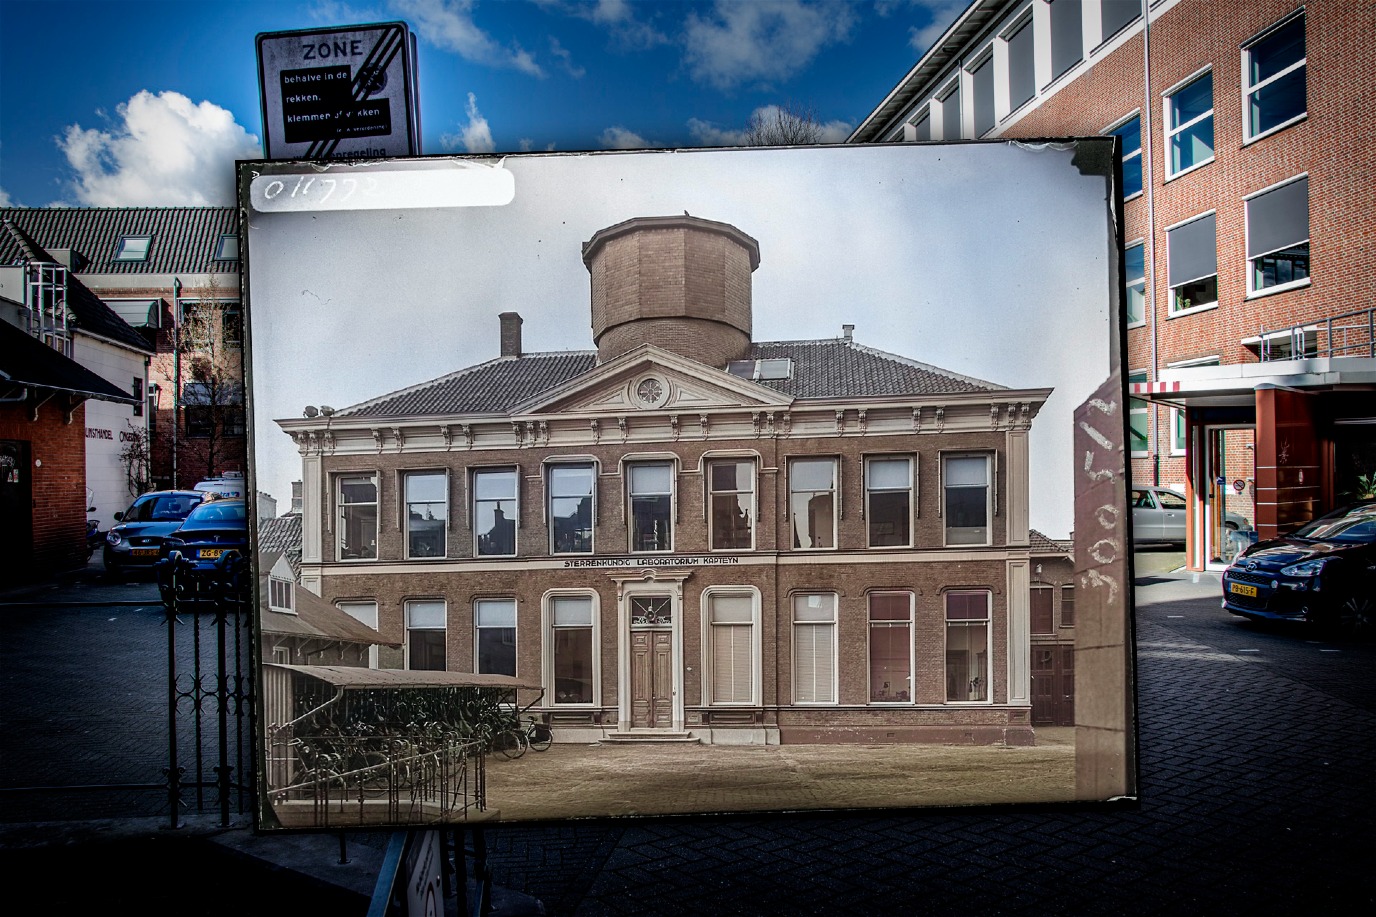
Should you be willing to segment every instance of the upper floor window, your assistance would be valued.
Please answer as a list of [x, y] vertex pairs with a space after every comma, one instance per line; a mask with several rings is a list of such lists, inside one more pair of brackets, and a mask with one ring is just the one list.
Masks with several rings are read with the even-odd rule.
[[953, 455], [943, 457], [943, 478], [946, 545], [984, 545], [990, 543], [990, 458], [986, 455]]
[[447, 474], [443, 471], [408, 472], [404, 475], [406, 550], [409, 558], [442, 557], [446, 556], [446, 536], [448, 503], [447, 490]]
[[1165, 97], [1165, 109], [1167, 156], [1167, 177], [1171, 177], [1212, 161], [1214, 154], [1214, 138], [1212, 72], [1206, 72], [1196, 78], [1167, 93]]
[[941, 113], [941, 125], [942, 135], [940, 139], [947, 140], [957, 140], [962, 138], [959, 81], [955, 80], [946, 94], [939, 98]]
[[1253, 140], [1300, 120], [1307, 113], [1305, 19], [1301, 13], [1243, 47], [1244, 134], [1246, 140]]
[[803, 549], [836, 548], [836, 459], [791, 459], [788, 464], [789, 486], [789, 511], [793, 525], [793, 547]]
[[1083, 58], [1082, 11], [1082, 0], [1051, 0], [1050, 5], [1051, 29], [1051, 58], [1053, 78], [1058, 77], [1067, 71]]
[[1075, 626], [1075, 587], [1071, 585], [1061, 586], [1061, 626], [1068, 627]]
[[152, 237], [148, 235], [140, 236], [124, 236], [120, 238], [113, 260], [121, 262], [139, 262], [148, 260], [151, 245]]
[[1106, 41], [1136, 19], [1141, 15], [1141, 0], [1100, 0], [1101, 32], [1101, 41]]
[[1137, 243], [1126, 247], [1124, 254], [1124, 300], [1127, 323], [1129, 327], [1145, 323], [1145, 250], [1144, 243]]
[[1013, 111], [1032, 99], [1035, 94], [1035, 52], [1033, 18], [1029, 15], [1013, 26], [1006, 35], [1008, 70], [1009, 109]]
[[377, 559], [378, 517], [378, 496], [376, 475], [369, 474], [344, 476], [337, 478], [337, 494], [338, 518], [337, 522], [338, 556], [340, 560]]
[[1107, 133], [1121, 138], [1123, 181], [1123, 196], [1125, 200], [1143, 192], [1142, 153], [1140, 129], [1140, 115], [1135, 115]]
[[631, 516], [630, 551], [670, 551], [673, 547], [673, 496], [674, 470], [671, 462], [648, 462], [629, 465], [629, 496]]
[[994, 61], [992, 51], [970, 68], [973, 101], [974, 137], [980, 137], [993, 128], [996, 123], [994, 89]]
[[269, 576], [269, 606], [271, 610], [288, 613], [295, 613], [294, 606], [294, 583], [289, 580], [279, 578], [274, 576]]
[[594, 498], [596, 481], [596, 467], [592, 464], [552, 464], [548, 470], [549, 513], [552, 553], [589, 553], [593, 551]]
[[711, 549], [739, 549], [748, 550], [753, 547], [754, 493], [754, 462], [749, 460], [711, 461], [708, 466], [710, 541]]
[[218, 239], [214, 256], [214, 260], [221, 261], [240, 261], [238, 236], [234, 234], [221, 234]]
[[475, 671], [480, 674], [516, 675], [516, 599], [504, 598], [478, 600], [475, 604]]
[[909, 124], [911, 137], [906, 138], [914, 141], [930, 141], [932, 137], [932, 127], [929, 107], [924, 107], [920, 113], [910, 120]]
[[1030, 621], [1031, 633], [1037, 635], [1053, 634], [1053, 590], [1049, 587], [1035, 587], [1030, 590]]
[[1307, 175], [1251, 196], [1245, 201], [1247, 234], [1248, 278], [1248, 292], [1274, 291], [1307, 284], [1309, 277], [1309, 208]]
[[476, 545], [475, 553], [479, 556], [511, 556], [516, 554], [517, 491], [518, 474], [516, 469], [480, 469], [473, 472], [473, 510]]
[[1167, 229], [1168, 282], [1171, 295], [1171, 313], [1217, 304], [1217, 287], [1216, 215], [1212, 212]]
[[866, 493], [869, 546], [876, 547], [911, 546], [912, 480], [912, 460], [907, 457], [869, 458], [866, 463]]

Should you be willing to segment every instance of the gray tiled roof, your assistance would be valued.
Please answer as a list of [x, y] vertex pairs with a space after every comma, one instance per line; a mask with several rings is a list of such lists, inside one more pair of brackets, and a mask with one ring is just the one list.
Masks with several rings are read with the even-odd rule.
[[[12, 220], [47, 249], [74, 249], [87, 261], [79, 273], [126, 274], [205, 273], [238, 273], [239, 262], [217, 261], [213, 258], [221, 235], [238, 233], [237, 213], [233, 207], [23, 208], [0, 208], [0, 218]], [[113, 261], [121, 237], [128, 235], [151, 235], [152, 239], [147, 261]], [[23, 258], [13, 240], [0, 238], [0, 264], [15, 264]]]
[[[791, 357], [794, 371], [790, 379], [768, 380], [759, 383], [796, 398], [813, 399], [897, 395], [921, 395], [1002, 390], [1002, 386], [967, 377], [842, 339], [755, 343], [751, 349], [751, 359]], [[429, 415], [502, 414], [554, 387], [592, 370], [596, 365], [595, 351], [552, 352], [496, 359], [338, 411], [338, 417], [381, 417]]]
[[299, 581], [302, 549], [302, 517], [298, 513], [272, 518], [258, 519], [258, 550], [263, 553], [284, 554], [295, 575]]
[[[77, 329], [131, 346], [150, 353], [155, 349], [150, 341], [121, 318], [74, 276], [68, 273], [66, 304]], [[5, 217], [0, 238], [18, 251], [13, 263], [37, 262], [42, 263], [57, 263], [55, 258], [48, 252], [29, 234], [12, 220]]]
[[1064, 541], [1052, 539], [1035, 529], [1030, 529], [1030, 548], [1033, 553], [1047, 553], [1070, 554], [1072, 549], [1072, 543], [1069, 539]]

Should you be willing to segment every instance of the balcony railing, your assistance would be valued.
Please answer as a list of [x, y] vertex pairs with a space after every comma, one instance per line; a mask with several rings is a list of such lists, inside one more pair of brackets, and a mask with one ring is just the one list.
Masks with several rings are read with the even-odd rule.
[[[1376, 357], [1376, 306], [1295, 325], [1287, 329], [1267, 332], [1263, 329], [1259, 337], [1259, 357], [1262, 362], [1303, 358]], [[1277, 348], [1275, 344], [1284, 341], [1286, 346]]]

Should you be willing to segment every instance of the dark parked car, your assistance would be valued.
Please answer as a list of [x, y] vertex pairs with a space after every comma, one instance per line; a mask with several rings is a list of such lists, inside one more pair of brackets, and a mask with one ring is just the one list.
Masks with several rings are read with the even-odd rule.
[[246, 503], [241, 499], [218, 499], [210, 495], [187, 516], [180, 526], [165, 539], [162, 545], [163, 562], [159, 566], [159, 584], [165, 602], [171, 599], [171, 575], [176, 564], [181, 570], [205, 581], [227, 573], [227, 563], [235, 557], [247, 558], [249, 549]]
[[151, 570], [161, 557], [161, 547], [164, 539], [179, 527], [193, 509], [203, 501], [204, 494], [192, 491], [156, 491], [139, 496], [126, 511], [114, 514], [118, 523], [106, 534], [103, 555], [104, 567], [111, 578], [117, 579], [126, 572], [134, 569]]
[[1231, 613], [1251, 619], [1310, 622], [1349, 635], [1372, 635], [1376, 630], [1376, 500], [1366, 500], [1336, 510], [1283, 537], [1251, 546], [1226, 569], [1223, 579], [1223, 607]]

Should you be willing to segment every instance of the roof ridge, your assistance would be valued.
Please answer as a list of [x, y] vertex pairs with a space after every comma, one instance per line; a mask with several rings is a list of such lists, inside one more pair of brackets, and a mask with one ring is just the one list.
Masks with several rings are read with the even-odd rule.
[[449, 381], [490, 366], [528, 357], [543, 356], [590, 355], [597, 351], [584, 351], [578, 352], [560, 351], [523, 354], [519, 357], [507, 356], [499, 356], [480, 363], [459, 369], [432, 379], [398, 389], [337, 410], [335, 416], [344, 415], [370, 407], [384, 401], [417, 391], [437, 386]]
[[865, 345], [852, 341], [843, 341], [846, 345], [867, 353], [896, 361], [917, 368], [938, 374], [974, 385], [997, 390], [1008, 390], [1007, 386], [959, 373], [937, 366]]

